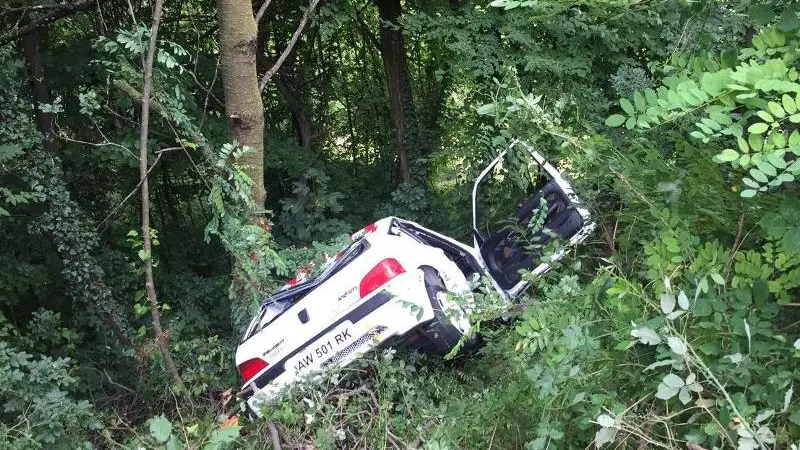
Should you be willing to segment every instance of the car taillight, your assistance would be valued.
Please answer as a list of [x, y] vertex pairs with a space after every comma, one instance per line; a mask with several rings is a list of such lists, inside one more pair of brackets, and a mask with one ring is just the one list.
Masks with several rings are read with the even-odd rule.
[[239, 371], [244, 383], [246, 383], [256, 375], [262, 370], [268, 366], [267, 362], [259, 358], [254, 358], [248, 360], [244, 362], [238, 366]]
[[405, 272], [404, 268], [396, 259], [388, 258], [377, 264], [362, 280], [359, 287], [360, 297], [365, 297], [383, 285], [396, 276]]

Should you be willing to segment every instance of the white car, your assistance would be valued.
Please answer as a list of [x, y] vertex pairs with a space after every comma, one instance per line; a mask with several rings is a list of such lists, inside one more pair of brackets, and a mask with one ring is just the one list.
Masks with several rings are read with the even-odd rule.
[[[532, 239], [542, 245], [557, 235], [564, 246], [554, 257], [559, 259], [571, 247], [583, 241], [594, 227], [588, 213], [559, 172], [526, 144], [515, 141], [491, 162], [475, 181], [472, 196], [474, 244], [468, 245], [401, 218], [387, 217], [367, 226], [351, 236], [351, 243], [334, 257], [317, 276], [297, 276], [274, 295], [265, 300], [245, 333], [236, 353], [236, 363], [243, 380], [242, 391], [249, 410], [260, 415], [260, 406], [284, 387], [306, 375], [329, 367], [346, 365], [373, 348], [397, 341], [415, 341], [446, 354], [470, 331], [469, 312], [474, 284], [469, 281], [486, 275], [501, 296], [511, 302], [528, 286], [520, 274], [520, 269], [532, 269], [534, 274], [545, 273], [551, 266], [538, 260], [541, 252], [519, 241], [518, 227], [506, 227], [487, 237], [478, 230], [478, 190], [508, 154], [522, 152], [540, 173], [539, 187], [517, 211], [516, 220], [520, 227], [527, 226], [535, 212], [546, 215], [544, 228]], [[456, 302], [446, 292], [459, 294], [462, 301]], [[546, 211], [537, 208], [546, 204]]]

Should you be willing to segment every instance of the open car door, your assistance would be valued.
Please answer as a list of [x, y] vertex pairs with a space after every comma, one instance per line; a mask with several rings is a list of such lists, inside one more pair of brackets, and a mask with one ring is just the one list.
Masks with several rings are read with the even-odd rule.
[[[550, 269], [550, 263], [541, 258], [547, 246], [557, 239], [559, 245], [548, 261], [560, 259], [574, 246], [586, 239], [594, 228], [588, 210], [582, 206], [571, 186], [552, 165], [528, 145], [515, 140], [485, 168], [475, 181], [472, 195], [473, 233], [475, 252], [480, 258], [498, 288], [512, 298], [520, 294], [527, 286], [520, 273], [522, 269], [532, 270], [535, 275], [543, 274]], [[503, 223], [494, 218], [479, 224], [481, 216], [479, 209], [488, 209], [489, 203], [480, 197], [492, 197], [495, 203], [502, 202], [495, 194], [510, 192], [514, 189], [496, 189], [492, 192], [491, 185], [498, 180], [510, 180], [513, 174], [517, 181], [515, 185], [520, 198], [512, 200], [517, 206], [516, 211], [506, 209]], [[509, 156], [517, 160], [517, 166], [527, 166], [512, 173], [505, 163]], [[525, 179], [529, 174], [530, 180]]]

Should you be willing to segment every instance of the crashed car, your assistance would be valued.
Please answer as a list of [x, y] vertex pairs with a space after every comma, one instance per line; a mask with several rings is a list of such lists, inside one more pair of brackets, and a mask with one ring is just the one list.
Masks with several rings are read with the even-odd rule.
[[[550, 269], [550, 263], [542, 259], [541, 245], [556, 237], [562, 246], [548, 261], [560, 258], [570, 248], [583, 241], [594, 227], [587, 210], [582, 206], [570, 185], [556, 169], [525, 143], [514, 142], [489, 163], [475, 181], [472, 194], [472, 245], [463, 243], [402, 218], [386, 217], [353, 234], [349, 245], [341, 251], [315, 276], [298, 276], [265, 301], [247, 329], [236, 351], [236, 362], [243, 381], [242, 393], [248, 408], [257, 415], [263, 402], [273, 398], [283, 388], [310, 374], [327, 368], [346, 365], [371, 349], [403, 341], [415, 341], [426, 347], [446, 354], [470, 332], [469, 309], [476, 278], [489, 279], [493, 289], [510, 302], [528, 286], [519, 271], [526, 268], [537, 276]], [[478, 226], [478, 194], [484, 183], [510, 153], [523, 154], [536, 168], [537, 179], [531, 181], [535, 188], [516, 211], [515, 220], [518, 227], [505, 226], [490, 235]], [[524, 244], [515, 230], [528, 225], [536, 212], [545, 226], [532, 238], [539, 246]]]

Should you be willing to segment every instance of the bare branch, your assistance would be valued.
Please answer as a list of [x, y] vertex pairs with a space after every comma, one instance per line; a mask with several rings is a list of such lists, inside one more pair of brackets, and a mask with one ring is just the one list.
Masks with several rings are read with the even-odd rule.
[[312, 0], [305, 12], [287, 47], [279, 57], [275, 63], [264, 75], [261, 79], [259, 85], [259, 89], [262, 91], [270, 80], [280, 68], [283, 63], [291, 52], [296, 44], [310, 16], [315, 9], [319, 2], [319, 0]]

